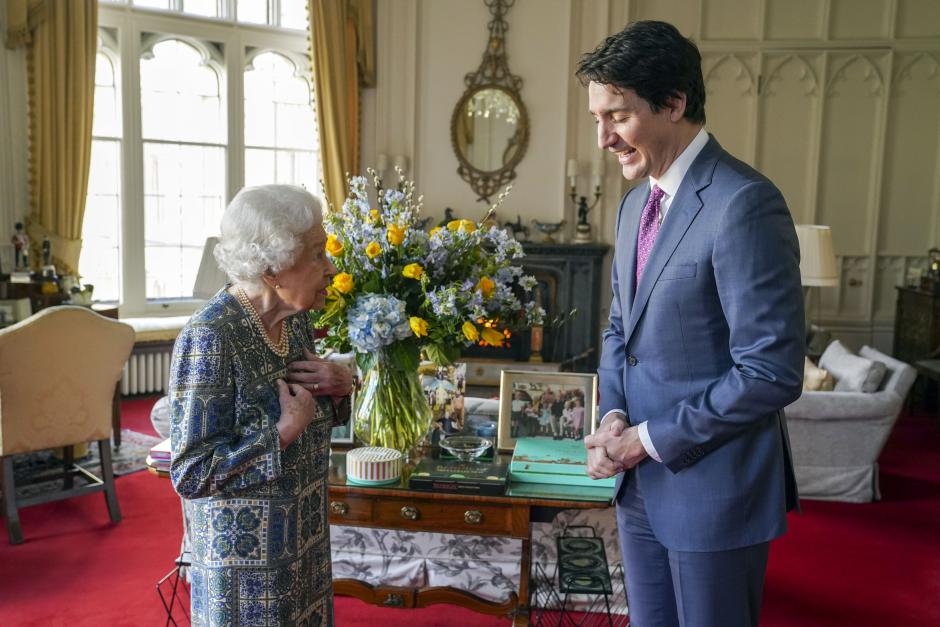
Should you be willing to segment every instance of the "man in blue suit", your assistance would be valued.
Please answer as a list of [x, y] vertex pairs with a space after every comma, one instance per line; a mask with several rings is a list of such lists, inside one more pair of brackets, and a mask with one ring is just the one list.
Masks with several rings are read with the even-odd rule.
[[797, 239], [789, 211], [779, 190], [763, 175], [731, 156], [705, 130], [705, 95], [699, 51], [674, 26], [661, 22], [637, 22], [607, 39], [580, 61], [576, 76], [588, 87], [590, 112], [596, 120], [599, 147], [617, 155], [625, 179], [642, 181], [622, 198], [616, 222], [616, 244], [612, 268], [612, 300], [599, 371], [601, 427], [587, 441], [589, 474], [597, 479], [617, 474], [615, 498], [631, 623], [637, 627], [682, 625], [728, 627], [757, 625], [770, 540], [786, 532], [786, 512], [798, 505], [783, 409], [801, 394], [804, 321]]

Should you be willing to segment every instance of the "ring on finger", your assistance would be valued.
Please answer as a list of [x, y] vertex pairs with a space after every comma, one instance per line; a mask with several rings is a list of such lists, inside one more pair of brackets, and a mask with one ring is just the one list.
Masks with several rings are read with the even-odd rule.
[[313, 385], [314, 390], [319, 390], [320, 386], [321, 385], [317, 382], [316, 381]]

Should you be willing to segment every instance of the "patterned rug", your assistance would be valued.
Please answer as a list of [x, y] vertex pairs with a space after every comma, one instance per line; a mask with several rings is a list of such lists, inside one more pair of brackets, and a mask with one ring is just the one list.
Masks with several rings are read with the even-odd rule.
[[[53, 455], [53, 451], [40, 451], [40, 452], [18, 455], [14, 459], [14, 479], [17, 486], [16, 493], [21, 498], [62, 489], [63, 480], [54, 476], [62, 472], [62, 461]], [[160, 442], [161, 438], [125, 429], [121, 431], [122, 443], [119, 448], [112, 447], [112, 467], [115, 475], [120, 476], [146, 469], [146, 458], [151, 447]], [[98, 447], [97, 443], [88, 444], [88, 452], [84, 457], [77, 459], [76, 463], [96, 475], [100, 475], [100, 467]], [[39, 480], [39, 483], [25, 484], [30, 480]], [[43, 482], [42, 477], [51, 477]], [[80, 485], [81, 477], [75, 484]]]

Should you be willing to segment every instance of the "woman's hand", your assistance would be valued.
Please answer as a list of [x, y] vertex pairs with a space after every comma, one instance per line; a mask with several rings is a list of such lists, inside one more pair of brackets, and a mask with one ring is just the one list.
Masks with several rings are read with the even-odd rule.
[[302, 433], [312, 421], [314, 416], [316, 405], [312, 395], [303, 386], [296, 384], [290, 384], [279, 378], [277, 382], [281, 414], [276, 426], [280, 437], [282, 451], [299, 438]]
[[308, 350], [304, 348], [305, 359], [292, 362], [288, 366], [287, 382], [302, 386], [314, 396], [322, 396], [343, 397], [351, 394], [353, 377], [349, 369], [344, 365], [320, 358]]

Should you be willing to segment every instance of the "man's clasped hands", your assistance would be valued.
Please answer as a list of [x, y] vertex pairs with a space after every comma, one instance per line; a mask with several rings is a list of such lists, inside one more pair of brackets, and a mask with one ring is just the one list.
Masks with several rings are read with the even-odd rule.
[[601, 479], [613, 476], [622, 471], [633, 468], [648, 455], [639, 436], [638, 426], [628, 427], [624, 414], [616, 413], [607, 417], [596, 432], [585, 437], [585, 446], [588, 451], [587, 474], [594, 479]]

